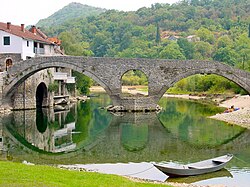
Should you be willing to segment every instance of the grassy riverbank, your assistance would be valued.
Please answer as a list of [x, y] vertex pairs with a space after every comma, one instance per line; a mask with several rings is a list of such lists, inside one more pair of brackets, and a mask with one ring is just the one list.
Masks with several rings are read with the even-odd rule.
[[142, 183], [138, 182], [134, 182], [126, 178], [114, 175], [101, 174], [92, 172], [87, 172], [73, 171], [56, 168], [48, 166], [32, 165], [27, 165], [19, 163], [6, 162], [0, 161], [0, 186], [85, 186], [85, 187], [89, 186], [93, 187], [97, 186], [108, 187], [110, 186], [115, 187], [129, 187], [133, 186], [144, 187], [158, 187], [162, 186], [167, 187], [169, 186], [162, 184]]

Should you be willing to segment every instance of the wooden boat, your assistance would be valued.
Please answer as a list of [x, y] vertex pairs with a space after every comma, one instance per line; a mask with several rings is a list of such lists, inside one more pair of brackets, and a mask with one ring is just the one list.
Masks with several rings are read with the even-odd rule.
[[167, 175], [171, 177], [175, 177], [188, 176], [198, 175], [212, 172], [217, 171], [225, 167], [225, 166], [233, 157], [233, 155], [232, 154], [229, 154], [222, 156], [206, 160], [198, 162], [185, 165], [180, 165], [166, 164], [162, 163], [154, 164], [155, 167]]

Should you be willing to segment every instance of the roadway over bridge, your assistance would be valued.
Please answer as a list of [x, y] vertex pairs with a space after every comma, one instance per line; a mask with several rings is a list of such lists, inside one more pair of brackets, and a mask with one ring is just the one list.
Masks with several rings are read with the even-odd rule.
[[[194, 60], [175, 60], [153, 59], [104, 58], [88, 57], [62, 56], [52, 56], [50, 57], [40, 57], [18, 62], [13, 67], [9, 68], [8, 73], [3, 90], [3, 103], [8, 102], [18, 86], [26, 79], [35, 73], [46, 68], [57, 67], [62, 67], [69, 68], [84, 74], [91, 78], [101, 85], [106, 91], [115, 106], [123, 106], [122, 108], [126, 110], [154, 110], [157, 106], [158, 101], [169, 88], [182, 79], [195, 74], [214, 74], [222, 76], [234, 82], [250, 93], [250, 73], [242, 70], [240, 70], [222, 63], [212, 61]], [[121, 77], [129, 70], [139, 70], [145, 73], [148, 79], [148, 97], [137, 97], [133, 98], [129, 97], [122, 97], [121, 91], [122, 85]]]

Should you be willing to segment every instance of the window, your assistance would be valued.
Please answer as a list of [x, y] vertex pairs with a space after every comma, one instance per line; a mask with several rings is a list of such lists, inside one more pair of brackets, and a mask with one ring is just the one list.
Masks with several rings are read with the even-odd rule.
[[13, 64], [12, 60], [11, 59], [7, 59], [5, 63], [6, 67], [6, 72], [8, 69], [8, 68], [12, 66]]
[[44, 48], [44, 44], [40, 43], [39, 44], [39, 48]]
[[10, 45], [10, 36], [4, 36], [3, 41], [4, 39], [4, 45]]
[[29, 41], [27, 41], [27, 47], [29, 47]]

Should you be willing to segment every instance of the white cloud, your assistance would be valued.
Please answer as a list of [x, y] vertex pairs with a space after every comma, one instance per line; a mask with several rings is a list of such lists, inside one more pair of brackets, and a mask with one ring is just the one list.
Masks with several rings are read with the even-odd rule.
[[152, 4], [157, 3], [169, 3], [169, 4], [179, 1], [177, 0], [128, 0], [124, 1], [104, 0], [46, 0], [36, 1], [32, 0], [2, 0], [0, 7], [0, 22], [5, 22], [9, 21], [13, 23], [18, 25], [22, 23], [27, 24], [25, 25], [35, 24], [41, 19], [45, 18], [62, 8], [71, 2], [78, 2], [92, 6], [104, 8], [109, 9], [114, 9], [127, 11], [132, 10], [136, 10], [144, 6], [148, 7]]

